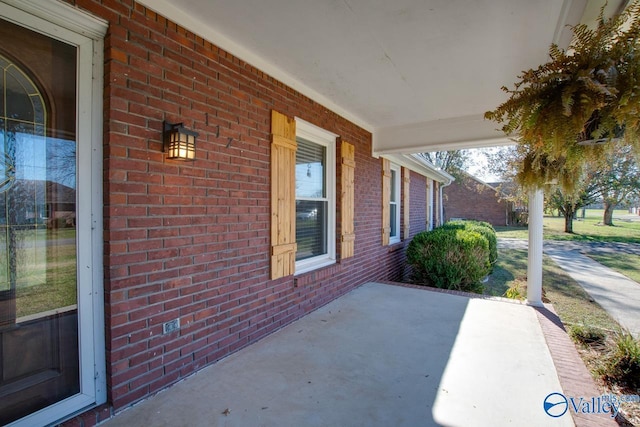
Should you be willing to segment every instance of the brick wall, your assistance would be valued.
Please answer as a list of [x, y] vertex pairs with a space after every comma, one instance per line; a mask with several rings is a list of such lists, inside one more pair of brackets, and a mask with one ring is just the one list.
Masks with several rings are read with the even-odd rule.
[[410, 213], [410, 234], [409, 239], [419, 232], [424, 231], [427, 226], [427, 213], [426, 209], [427, 203], [427, 178], [415, 172], [411, 172], [410, 180], [411, 178]]
[[[104, 219], [106, 348], [109, 404], [71, 420], [68, 425], [93, 425], [102, 418], [156, 392], [293, 321], [369, 280], [398, 280], [402, 273], [405, 246], [381, 247], [381, 161], [371, 157], [371, 134], [221, 49], [130, 0], [66, 0], [110, 22], [105, 44], [104, 157]], [[301, 276], [269, 281], [270, 221], [270, 109], [301, 118], [337, 134], [356, 146], [355, 257]], [[180, 122], [199, 133], [196, 162], [167, 161], [162, 151], [162, 121]], [[412, 173], [412, 234], [424, 228], [425, 179]], [[181, 330], [162, 335], [162, 323], [179, 317]]]
[[507, 214], [509, 207], [509, 203], [500, 199], [495, 190], [484, 184], [468, 177], [464, 176], [456, 179], [451, 185], [444, 188], [443, 202], [445, 210], [445, 219], [448, 220], [452, 218], [472, 219], [486, 221], [495, 226], [502, 226], [507, 225]]

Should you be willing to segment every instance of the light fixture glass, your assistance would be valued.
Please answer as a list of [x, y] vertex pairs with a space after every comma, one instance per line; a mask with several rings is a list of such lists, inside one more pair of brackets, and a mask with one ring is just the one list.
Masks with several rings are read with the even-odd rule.
[[173, 123], [164, 122], [164, 150], [167, 154], [167, 159], [173, 159], [191, 161], [195, 160], [195, 144], [198, 133], [184, 128], [183, 123], [171, 124]]

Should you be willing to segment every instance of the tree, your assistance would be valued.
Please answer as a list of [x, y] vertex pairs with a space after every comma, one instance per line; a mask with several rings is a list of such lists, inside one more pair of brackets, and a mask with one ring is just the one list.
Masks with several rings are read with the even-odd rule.
[[573, 221], [578, 210], [596, 201], [597, 192], [594, 184], [589, 184], [584, 180], [576, 185], [577, 190], [573, 192], [565, 192], [562, 188], [557, 187], [547, 193], [547, 206], [551, 208], [556, 209], [564, 216], [564, 231], [567, 233], [573, 233]]
[[527, 193], [522, 186], [518, 184], [517, 176], [519, 164], [521, 163], [523, 155], [521, 147], [514, 145], [496, 148], [490, 151], [484, 151], [486, 157], [489, 171], [494, 175], [499, 176], [502, 182], [498, 188], [505, 199], [519, 205], [526, 205], [528, 198]]
[[[594, 160], [573, 171], [562, 171], [563, 177], [569, 177], [572, 181], [570, 188], [556, 185], [545, 185], [545, 192], [547, 206], [558, 210], [565, 217], [565, 232], [572, 233], [572, 220], [579, 209], [601, 199], [605, 207], [603, 221], [604, 225], [613, 225], [612, 217], [614, 208], [624, 201], [640, 197], [640, 168], [632, 146], [626, 145], [624, 141], [612, 141], [602, 146], [603, 154], [599, 160]], [[492, 172], [499, 175], [506, 181], [518, 181], [517, 176], [527, 155], [523, 147], [514, 145], [497, 150], [487, 156], [489, 166]], [[526, 201], [526, 194], [520, 186], [517, 191], [513, 192], [509, 198], [513, 201]]]
[[597, 192], [602, 199], [604, 204], [603, 224], [613, 226], [613, 212], [616, 206], [622, 202], [631, 198], [640, 196], [640, 172], [637, 160], [632, 147], [619, 143], [615, 143], [610, 146], [600, 161], [593, 165], [588, 173], [588, 179], [592, 182], [595, 187]]
[[516, 163], [520, 160], [518, 154], [518, 148], [515, 144], [510, 146], [498, 147], [491, 151], [484, 151], [485, 157], [486, 155], [488, 167], [492, 174], [499, 176], [504, 181], [513, 181], [517, 173], [517, 167]]
[[[560, 186], [551, 184], [545, 185], [546, 207], [556, 209], [563, 215], [565, 224], [564, 231], [568, 233], [573, 233], [573, 220], [577, 211], [581, 208], [595, 202], [598, 193], [596, 184], [590, 179], [589, 175], [583, 173], [575, 179], [571, 190], [567, 190]], [[504, 180], [510, 182], [517, 181], [519, 170], [527, 154], [521, 146], [508, 146], [487, 155], [489, 166], [493, 173], [499, 174]], [[515, 191], [511, 191], [508, 198], [515, 202], [526, 203], [527, 195], [523, 187], [517, 186]]]
[[454, 150], [452, 151], [441, 151], [424, 153], [420, 153], [421, 156], [438, 168], [454, 176], [458, 175], [460, 171], [465, 169], [472, 164], [472, 160], [468, 150]]

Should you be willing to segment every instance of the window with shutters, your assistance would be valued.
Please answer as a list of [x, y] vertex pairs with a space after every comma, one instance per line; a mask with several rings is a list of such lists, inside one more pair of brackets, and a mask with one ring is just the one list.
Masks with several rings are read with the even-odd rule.
[[390, 164], [390, 170], [391, 174], [390, 179], [389, 214], [390, 225], [389, 243], [391, 244], [400, 242], [400, 193], [400, 182], [401, 180], [400, 167], [394, 164]]
[[300, 273], [324, 266], [335, 262], [335, 227], [336, 213], [335, 190], [336, 186], [335, 169], [335, 155], [336, 135], [302, 120], [296, 118], [296, 140], [297, 146], [295, 172], [295, 189], [296, 241], [297, 246], [295, 272]]

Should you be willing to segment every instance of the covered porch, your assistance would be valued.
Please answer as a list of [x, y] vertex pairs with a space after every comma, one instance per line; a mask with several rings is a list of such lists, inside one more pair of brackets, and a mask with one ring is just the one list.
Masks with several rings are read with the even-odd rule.
[[[532, 192], [528, 304], [513, 304], [381, 283], [402, 280], [406, 248], [414, 235], [430, 228], [440, 207], [432, 203], [448, 179], [415, 157], [421, 152], [497, 145], [510, 142], [482, 114], [504, 100], [499, 86], [511, 84], [518, 73], [545, 60], [550, 42], [566, 47], [571, 36], [568, 25], [593, 21], [604, 0], [368, 1], [61, 0], [0, 0], [0, 13], [5, 30], [0, 54], [6, 76], [2, 119], [8, 172], [20, 158], [18, 178], [73, 176], [77, 215], [64, 236], [41, 233], [43, 251], [24, 252], [11, 235], [25, 224], [8, 220], [5, 254], [28, 254], [23, 263], [7, 257], [1, 296], [16, 308], [18, 299], [33, 311], [12, 313], [1, 325], [17, 339], [2, 347], [0, 372], [15, 374], [0, 386], [0, 412], [12, 426], [55, 425], [95, 425], [114, 415], [113, 424], [193, 425], [227, 424], [318, 425], [369, 425], [502, 423], [534, 420], [547, 425], [543, 396], [560, 389], [573, 396], [595, 396], [595, 389], [566, 387], [549, 338], [541, 305], [542, 195]], [[70, 296], [50, 307], [34, 307], [25, 289], [59, 282]], [[36, 313], [53, 325], [28, 336], [23, 329]], [[68, 141], [68, 165], [58, 161], [53, 135]], [[53, 319], [69, 307], [79, 314], [68, 326]], [[40, 349], [46, 341], [54, 351], [23, 351], [29, 339]], [[614, 14], [629, 2], [611, 0], [605, 13]], [[181, 159], [168, 147], [179, 141], [187, 144]], [[20, 212], [20, 195], [13, 195], [13, 209]], [[44, 259], [52, 270], [38, 275]], [[33, 135], [42, 149], [33, 155]], [[64, 348], [70, 357], [56, 357]]]
[[[106, 426], [243, 425], [567, 425], [614, 424], [608, 415], [550, 417], [543, 409], [544, 398], [555, 391], [570, 396], [598, 396], [597, 390], [556, 318], [542, 303], [542, 191], [530, 192], [529, 280], [527, 305], [371, 282], [356, 289], [260, 341], [245, 348], [109, 420]], [[188, 0], [179, 4], [165, 0], [140, 0], [141, 4], [170, 19], [372, 134], [371, 156], [394, 160], [416, 153], [511, 144], [511, 140], [496, 130], [496, 124], [483, 120], [483, 113], [504, 100], [499, 88], [512, 83], [521, 71], [545, 61], [551, 42], [567, 48], [571, 38], [570, 25], [593, 22], [603, 2], [595, 0], [477, 2], [463, 6], [449, 1], [423, 2], [378, 2], [373, 6], [365, 1], [291, 3], [283, 1], [270, 2], [268, 9], [260, 0], [228, 3]], [[628, 1], [609, 1], [606, 14], [617, 13]]]
[[[293, 88], [371, 133], [372, 137], [372, 156], [395, 160], [415, 153], [488, 147], [512, 144], [513, 140], [498, 130], [496, 124], [484, 119], [484, 113], [504, 101], [505, 95], [499, 88], [511, 85], [522, 71], [545, 62], [551, 43], [567, 49], [572, 39], [572, 26], [580, 24], [594, 25], [602, 7], [606, 17], [619, 13], [629, 5], [630, 0], [584, 0], [490, 1], [461, 5], [445, 0], [429, 2], [378, 2], [374, 5], [367, 1], [290, 3], [286, 1], [270, 2], [267, 8], [258, 0], [214, 4], [205, 0], [187, 0], [179, 4], [166, 0], [140, 0], [141, 4], [164, 15]], [[531, 189], [529, 196], [529, 235], [528, 304], [542, 307], [542, 224], [544, 199], [542, 189]]]
[[108, 427], [201, 425], [218, 426], [347, 426], [514, 425], [523, 426], [616, 425], [608, 415], [586, 415], [572, 419], [571, 410], [559, 418], [549, 417], [542, 408], [546, 396], [555, 392], [571, 395], [597, 395], [584, 366], [575, 365], [571, 356], [579, 357], [569, 341], [562, 341], [563, 332], [552, 312], [503, 299], [472, 298], [468, 295], [440, 292], [390, 283], [367, 283], [279, 331], [203, 370], [165, 391], [119, 414], [103, 425]]

